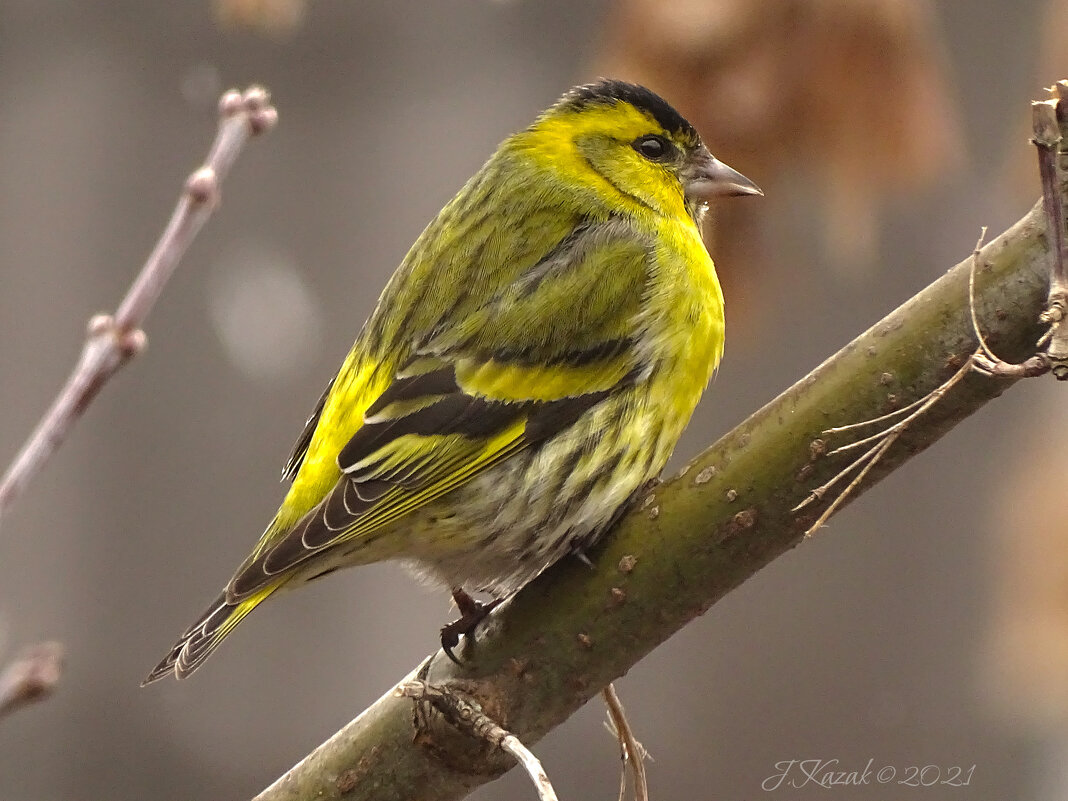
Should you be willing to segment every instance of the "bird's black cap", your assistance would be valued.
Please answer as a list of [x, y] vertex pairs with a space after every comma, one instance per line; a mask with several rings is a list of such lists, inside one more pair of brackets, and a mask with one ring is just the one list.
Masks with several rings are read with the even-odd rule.
[[645, 87], [615, 79], [602, 79], [596, 82], [572, 88], [561, 100], [560, 107], [580, 110], [591, 105], [625, 102], [652, 116], [666, 131], [698, 139], [698, 134], [691, 124], [663, 98]]

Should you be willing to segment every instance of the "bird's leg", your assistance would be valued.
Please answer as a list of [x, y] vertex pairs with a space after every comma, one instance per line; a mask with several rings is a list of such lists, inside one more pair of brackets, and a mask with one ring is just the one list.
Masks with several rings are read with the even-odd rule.
[[454, 655], [453, 650], [458, 644], [460, 635], [470, 635], [481, 622], [501, 603], [502, 599], [496, 599], [487, 603], [479, 602], [473, 598], [460, 587], [452, 589], [452, 596], [461, 615], [458, 619], [442, 627], [440, 634], [442, 648], [446, 655], [456, 664], [461, 664], [460, 660]]

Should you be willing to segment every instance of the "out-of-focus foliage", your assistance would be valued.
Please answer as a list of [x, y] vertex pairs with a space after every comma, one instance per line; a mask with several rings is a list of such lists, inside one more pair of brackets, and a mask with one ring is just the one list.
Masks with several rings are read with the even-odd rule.
[[293, 33], [301, 24], [306, 12], [307, 0], [214, 0], [214, 12], [219, 23], [226, 27], [249, 29], [274, 37], [282, 37]]

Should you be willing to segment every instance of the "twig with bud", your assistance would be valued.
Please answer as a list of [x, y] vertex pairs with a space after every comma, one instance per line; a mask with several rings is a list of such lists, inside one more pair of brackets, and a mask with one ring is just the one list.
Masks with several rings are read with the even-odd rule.
[[271, 129], [277, 123], [277, 114], [265, 89], [252, 86], [243, 93], [233, 90], [224, 93], [219, 104], [219, 125], [215, 140], [203, 165], [189, 176], [170, 221], [114, 315], [100, 314], [90, 319], [87, 337], [78, 361], [64, 386], [0, 480], [0, 519], [67, 437], [71, 429], [107, 381], [131, 359], [145, 349], [147, 341], [143, 325], [185, 252], [218, 205], [221, 184], [250, 138]]

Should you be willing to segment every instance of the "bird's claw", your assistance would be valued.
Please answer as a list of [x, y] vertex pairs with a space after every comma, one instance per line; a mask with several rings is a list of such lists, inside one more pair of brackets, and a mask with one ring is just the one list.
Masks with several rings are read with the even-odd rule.
[[462, 588], [453, 589], [453, 597], [461, 616], [441, 628], [440, 637], [442, 649], [448, 658], [456, 664], [461, 665], [461, 660], [457, 658], [453, 651], [459, 643], [461, 635], [470, 635], [481, 622], [501, 603], [502, 599], [498, 599], [485, 603], [479, 602], [466, 593]]

